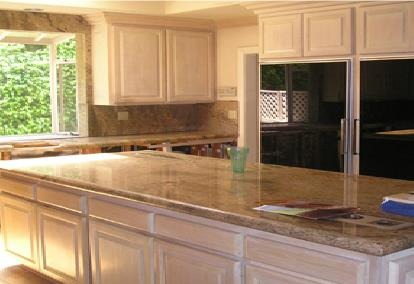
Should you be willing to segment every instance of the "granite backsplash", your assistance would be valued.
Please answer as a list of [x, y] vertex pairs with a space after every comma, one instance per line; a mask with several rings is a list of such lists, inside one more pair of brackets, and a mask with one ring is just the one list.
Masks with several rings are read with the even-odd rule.
[[[220, 102], [222, 101], [208, 104], [163, 105], [122, 106], [91, 106], [89, 120], [89, 136], [96, 136], [128, 135], [154, 133], [159, 133], [183, 131], [205, 131], [237, 135], [238, 131], [237, 120], [228, 119], [228, 110], [238, 110], [238, 102]], [[118, 111], [127, 111], [129, 116], [128, 120], [118, 120]]]

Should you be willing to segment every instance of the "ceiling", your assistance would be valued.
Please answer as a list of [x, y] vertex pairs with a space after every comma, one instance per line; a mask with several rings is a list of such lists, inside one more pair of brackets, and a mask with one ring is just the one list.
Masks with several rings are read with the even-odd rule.
[[5, 1], [0, 1], [0, 9], [5, 10], [22, 10], [37, 11], [53, 13], [80, 14], [78, 15], [89, 14], [103, 11], [110, 12], [119, 12], [152, 15], [161, 15], [208, 19], [217, 21], [231, 19], [251, 17], [255, 15], [241, 4], [244, 1], [147, 1], [129, 1], [113, 0], [111, 1], [87, 0], [7, 0]]

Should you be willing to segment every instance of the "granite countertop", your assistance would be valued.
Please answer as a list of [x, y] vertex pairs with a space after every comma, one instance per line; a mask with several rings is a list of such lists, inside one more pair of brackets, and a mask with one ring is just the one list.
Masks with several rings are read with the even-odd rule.
[[30, 159], [0, 162], [0, 168], [46, 180], [75, 186], [94, 191], [132, 199], [165, 208], [198, 216], [318, 243], [379, 256], [388, 254], [414, 247], [414, 227], [392, 231], [325, 220], [311, 220], [251, 210], [260, 204], [268, 204], [275, 200], [301, 200], [361, 207], [361, 214], [391, 218], [398, 220], [412, 222], [413, 218], [403, 217], [382, 213], [379, 208], [383, 196], [414, 190], [414, 182], [362, 176], [352, 177], [337, 173], [298, 168], [258, 164], [248, 164], [245, 175], [234, 175], [230, 168], [230, 162], [226, 160], [152, 151], [131, 152], [68, 156]]
[[[2, 143], [5, 145], [0, 145], [0, 151], [23, 151], [28, 148], [42, 148], [43, 150], [54, 151], [59, 151], [63, 150], [93, 147], [105, 147], [129, 145], [147, 146], [153, 144], [160, 144], [165, 142], [174, 143], [180, 143], [189, 141], [222, 138], [238, 138], [231, 134], [218, 134], [209, 132], [194, 131], [190, 132], [178, 132], [154, 134], [143, 134], [139, 135], [117, 136], [93, 137], [77, 137], [69, 138], [47, 139], [23, 141], [13, 141]], [[19, 145], [27, 145], [23, 147], [19, 147]]]

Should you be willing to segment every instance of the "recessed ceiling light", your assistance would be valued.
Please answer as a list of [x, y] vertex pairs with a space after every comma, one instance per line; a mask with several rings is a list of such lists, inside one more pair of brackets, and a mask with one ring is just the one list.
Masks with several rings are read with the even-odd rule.
[[44, 11], [44, 9], [38, 8], [25, 8], [24, 11], [29, 12], [40, 12]]

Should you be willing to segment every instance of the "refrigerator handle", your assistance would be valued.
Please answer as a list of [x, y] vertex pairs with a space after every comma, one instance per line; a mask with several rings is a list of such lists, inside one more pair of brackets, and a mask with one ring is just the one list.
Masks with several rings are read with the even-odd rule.
[[347, 153], [345, 140], [346, 134], [346, 123], [347, 119], [343, 118], [340, 121], [340, 155], [345, 155], [343, 154]]
[[354, 119], [354, 127], [353, 144], [353, 154], [355, 155], [359, 155], [360, 151], [360, 119]]

